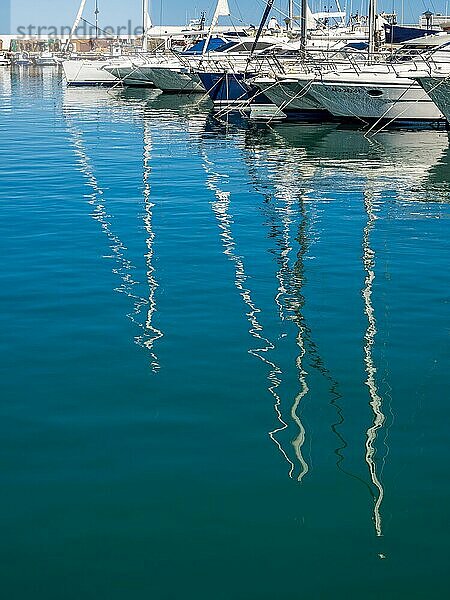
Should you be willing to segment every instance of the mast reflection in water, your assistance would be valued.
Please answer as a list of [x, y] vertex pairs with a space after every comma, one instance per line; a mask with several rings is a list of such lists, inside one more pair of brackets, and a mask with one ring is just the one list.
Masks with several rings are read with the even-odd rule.
[[[110, 110], [114, 114], [114, 98], [109, 97], [106, 90], [89, 90], [88, 98], [77, 89], [67, 89], [65, 93], [63, 108], [64, 117], [82, 175], [91, 191], [87, 196], [89, 204], [93, 207], [92, 218], [100, 224], [102, 232], [106, 235], [112, 253], [111, 258], [116, 262], [112, 272], [120, 277], [122, 283], [114, 290], [132, 299], [134, 309], [126, 315], [142, 332], [135, 337], [136, 343], [147, 349], [150, 354], [150, 366], [155, 373], [160, 367], [154, 348], [155, 342], [163, 336], [162, 332], [154, 326], [153, 321], [157, 308], [155, 296], [158, 285], [155, 277], [154, 260], [154, 235], [152, 227], [152, 213], [154, 206], [151, 201], [150, 175], [151, 171], [151, 136], [144, 109], [145, 103], [137, 102], [135, 106], [128, 107], [134, 117], [136, 112], [142, 120], [143, 151], [142, 160], [142, 188], [144, 212], [143, 221], [147, 236], [145, 241], [147, 248], [145, 255], [149, 293], [148, 298], [135, 293], [135, 289], [140, 288], [141, 284], [132, 274], [137, 271], [137, 267], [127, 255], [127, 246], [113, 230], [111, 220], [112, 215], [107, 208], [107, 189], [103, 189], [98, 181], [92, 161], [89, 157], [82, 127], [83, 123], [88, 123], [97, 109]], [[144, 323], [142, 317], [143, 307], [148, 307]], [[118, 118], [124, 118], [121, 113]]]
[[[325, 160], [321, 154], [316, 161], [314, 147], [308, 149], [312, 156], [308, 159], [306, 147], [285, 144], [291, 138], [279, 135], [279, 127], [264, 141], [265, 134], [260, 136], [254, 132], [248, 134], [249, 150], [244, 154], [254, 186], [264, 195], [266, 211], [271, 206], [272, 229], [280, 241], [279, 270], [277, 276], [280, 285], [275, 299], [279, 309], [280, 320], [284, 320], [286, 311], [298, 326], [297, 342], [300, 352], [297, 361], [301, 388], [291, 409], [291, 418], [298, 424], [299, 434], [292, 442], [302, 468], [298, 477], [300, 482], [309, 470], [301, 452], [306, 436], [305, 428], [298, 416], [299, 407], [309, 392], [305, 359], [309, 353], [312, 363], [330, 382], [331, 403], [338, 413], [338, 422], [330, 426], [342, 444], [334, 451], [338, 457], [337, 466], [349, 476], [360, 481], [369, 491], [374, 503], [373, 518], [377, 538], [383, 535], [381, 510], [385, 493], [380, 474], [385, 457], [377, 457], [377, 440], [386, 420], [376, 380], [377, 369], [373, 355], [377, 326], [373, 301], [373, 288], [375, 280], [375, 252], [371, 246], [371, 236], [376, 220], [374, 205], [374, 195], [394, 186], [398, 189], [400, 198], [407, 197], [407, 189], [417, 189], [420, 179], [426, 179], [446, 149], [447, 137], [442, 135], [437, 146], [435, 138], [424, 135], [424, 143], [430, 150], [427, 161], [408, 160], [404, 169], [398, 171], [388, 163], [404, 162], [403, 153], [409, 153], [408, 141], [412, 138], [407, 135], [398, 140], [384, 136], [385, 147], [380, 141], [373, 145], [361, 137], [357, 138], [359, 144], [343, 143], [342, 136], [356, 137], [354, 133], [325, 129], [325, 138], [335, 138], [341, 146], [326, 145]], [[367, 327], [364, 337], [364, 361], [367, 378], [365, 382], [370, 394], [370, 405], [373, 412], [373, 422], [366, 432], [365, 459], [369, 469], [370, 483], [361, 475], [346, 471], [343, 466], [345, 458], [343, 452], [349, 445], [339, 430], [345, 421], [342, 407], [338, 404], [343, 397], [337, 382], [323, 364], [304, 317], [305, 298], [302, 289], [306, 282], [305, 261], [309, 251], [308, 240], [314, 235], [307, 213], [314, 215], [314, 201], [309, 202], [304, 190], [315, 191], [315, 182], [319, 190], [323, 179], [331, 175], [341, 178], [343, 174], [357, 191], [361, 179], [367, 221], [363, 234], [363, 262], [365, 274], [365, 284], [363, 292], [364, 312], [367, 319]], [[292, 215], [296, 210], [301, 219], [296, 240], [299, 246], [294, 269], [290, 270], [289, 257], [292, 250], [291, 233]], [[359, 159], [358, 148], [361, 144], [366, 145], [372, 160]], [[322, 152], [324, 147], [319, 136], [315, 139]], [[273, 224], [281, 214], [281, 225]], [[281, 432], [285, 428], [278, 428], [270, 436]], [[288, 133], [295, 131], [286, 127], [284, 131]], [[393, 174], [391, 179], [386, 178], [388, 172]], [[387, 165], [383, 165], [391, 152]], [[280, 201], [285, 203], [283, 207], [278, 206]], [[388, 451], [386, 436], [384, 442]], [[371, 483], [377, 492], [372, 491]]]

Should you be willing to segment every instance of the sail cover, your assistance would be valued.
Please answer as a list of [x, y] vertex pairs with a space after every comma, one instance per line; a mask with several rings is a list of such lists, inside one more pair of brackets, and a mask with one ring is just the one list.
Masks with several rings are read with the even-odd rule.
[[228, 0], [218, 0], [218, 1], [215, 14], [213, 20], [221, 16], [230, 16], [230, 11], [228, 3]]

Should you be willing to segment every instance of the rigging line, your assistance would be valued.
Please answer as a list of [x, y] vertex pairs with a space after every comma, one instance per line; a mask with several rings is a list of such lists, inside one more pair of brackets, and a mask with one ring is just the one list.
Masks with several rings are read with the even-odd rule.
[[216, 81], [210, 89], [203, 95], [202, 95], [200, 99], [197, 103], [197, 105], [199, 105], [207, 99], [210, 95], [210, 94], [214, 89], [216, 87], [220, 84], [221, 84], [224, 78], [225, 77], [221, 77], [220, 79]]
[[[243, 114], [245, 114], [245, 109], [250, 107], [254, 100], [261, 94], [260, 90], [256, 89], [252, 96], [247, 99], [243, 98], [250, 93], [251, 89], [250, 87], [248, 91], [243, 88], [244, 92], [235, 100], [232, 102], [240, 102], [239, 106], [235, 104], [230, 104], [219, 110], [216, 114], [217, 119], [221, 120], [221, 117], [225, 117], [237, 110]], [[275, 113], [266, 124], [270, 125], [272, 121], [276, 118], [278, 114], [283, 114], [281, 108], [277, 107]], [[279, 82], [277, 82], [266, 89], [270, 89], [275, 86]], [[228, 73], [224, 73], [224, 78], [228, 77]], [[290, 102], [294, 101], [295, 98], [291, 98]], [[251, 79], [247, 80], [250, 84]], [[246, 82], [244, 78], [244, 86]]]
[[127, 87], [125, 83], [126, 79], [131, 79], [131, 76], [135, 74], [135, 73], [139, 73], [144, 77], [144, 81], [146, 81], [151, 82], [151, 81], [142, 70], [141, 67], [145, 65], [138, 65], [132, 61], [133, 70], [129, 73], [125, 75], [121, 78], [117, 77], [118, 81], [116, 85], [115, 83], [110, 89], [112, 91], [116, 90], [121, 85], [125, 87]]
[[159, 14], [160, 20], [160, 27], [163, 27], [163, 23], [164, 5], [163, 0], [160, 0]]
[[[289, 16], [288, 12], [285, 11], [275, 5], [272, 8], [272, 12], [276, 12], [277, 13], [281, 16], [285, 18], [286, 18]], [[265, 8], [266, 4], [266, 3], [260, 0], [256, 0], [256, 2], [262, 7], [260, 8]]]
[[[223, 116], [227, 116], [238, 109], [243, 114], [246, 108], [250, 107], [252, 103], [262, 92], [258, 89], [247, 99], [243, 98], [251, 92], [251, 86], [248, 91], [241, 85], [243, 92], [234, 102], [242, 102], [239, 106], [235, 104], [230, 104], [217, 112], [216, 116], [219, 120]], [[276, 110], [267, 123], [268, 126], [279, 114], [283, 114], [282, 111], [286, 106], [281, 107], [283, 108], [276, 107]], [[253, 77], [247, 80], [244, 79], [244, 86], [252, 81]], [[268, 90], [277, 85], [279, 81], [277, 81], [266, 89]], [[296, 99], [297, 95], [289, 100], [288, 105]], [[228, 72], [226, 71], [223, 76], [223, 78], [228, 78]], [[247, 69], [251, 61], [248, 62], [245, 73], [247, 73]], [[304, 95], [308, 93], [309, 89], [308, 87]]]
[[[240, 8], [240, 2], [236, 1], [233, 2], [233, 3], [239, 15], [239, 19], [235, 19], [238, 21], [242, 23], [244, 23], [244, 20], [242, 12]], [[232, 19], [232, 15], [230, 15], [230, 19]]]
[[[108, 92], [116, 90], [120, 85], [124, 86], [127, 79], [131, 79], [131, 76], [138, 72], [143, 76], [145, 81], [150, 81], [146, 76], [141, 69], [142, 65], [136, 64], [131, 58], [130, 61], [133, 68], [131, 72], [126, 74], [122, 77], [117, 76], [118, 82], [108, 89]], [[119, 68], [117, 67], [117, 73]]]
[[[348, 105], [346, 106], [342, 101], [341, 104], [343, 106], [351, 112], [352, 116], [366, 126], [370, 123], [355, 113]], [[321, 93], [318, 88], [320, 86], [315, 86], [314, 94], [317, 94], [318, 96], [325, 97], [324, 94]], [[317, 83], [320, 83], [321, 86], [325, 86], [327, 85], [323, 83], [323, 81], [316, 80]]]
[[[422, 97], [417, 99], [414, 103], [415, 104], [424, 100], [428, 97], [430, 93], [434, 91], [444, 83], [450, 79], [450, 75], [443, 79], [437, 84], [431, 88], [428, 92], [424, 90], [424, 93]], [[388, 121], [388, 122], [372, 135], [372, 137], [380, 133], [388, 127], [393, 122], [404, 114], [409, 108], [405, 108], [400, 114]]]
[[[314, 82], [314, 78], [313, 80], [308, 81], [305, 86], [303, 86], [299, 92], [289, 99], [279, 107], [276, 113], [269, 119], [268, 124], [271, 124], [273, 120], [277, 117], [277, 113], [281, 111], [281, 115], [285, 109], [289, 107], [290, 104], [296, 100], [302, 98], [308, 94]], [[269, 89], [273, 86], [269, 86], [271, 87], [267, 89]], [[279, 81], [276, 83], [279, 84]]]
[[73, 80], [74, 82], [78, 80], [78, 76], [79, 76], [82, 70], [84, 65], [85, 65], [86, 61], [82, 60], [80, 62], [80, 66], [78, 70], [74, 79]]
[[110, 37], [111, 37], [111, 32], [106, 31], [99, 27], [96, 27], [95, 23], [91, 23], [91, 22], [84, 18], [81, 18], [81, 21], [92, 27], [97, 29], [98, 31], [99, 32], [104, 34], [105, 36]]
[[[238, 24], [240, 24], [240, 30], [247, 28], [247, 24], [244, 19], [241, 11], [239, 6], [239, 2], [235, 2], [235, 8], [237, 8], [238, 15], [236, 17], [233, 13], [231, 9], [228, 15], [222, 17], [227, 19], [234, 31], [238, 36], [243, 34], [245, 37], [245, 30], [243, 33], [238, 31]], [[229, 5], [231, 0], [228, 0]]]
[[[382, 116], [379, 117], [373, 125], [369, 128], [365, 134], [365, 137], [368, 137], [371, 132], [385, 119], [388, 114], [393, 108], [411, 89], [415, 84], [414, 80], [409, 86], [400, 96], [397, 101], [390, 105]], [[390, 121], [391, 124], [395, 118]], [[383, 127], [378, 131], [381, 132]]]
[[[237, 111], [243, 113], [245, 108], [249, 105], [247, 100], [245, 100], [245, 96], [248, 95], [248, 91], [244, 89], [242, 94], [237, 98], [227, 105], [226, 105], [215, 113], [215, 117], [219, 120], [223, 117], [227, 117], [232, 113]], [[255, 94], [255, 96], [250, 100], [252, 100], [259, 94]], [[228, 77], [228, 74], [225, 74], [225, 77]]]
[[126, 78], [126, 76], [125, 76], [122, 78], [117, 77], [118, 81], [112, 86], [107, 89], [107, 93], [110, 94], [111, 92], [115, 92], [118, 88], [123, 88], [125, 87], [124, 82]]

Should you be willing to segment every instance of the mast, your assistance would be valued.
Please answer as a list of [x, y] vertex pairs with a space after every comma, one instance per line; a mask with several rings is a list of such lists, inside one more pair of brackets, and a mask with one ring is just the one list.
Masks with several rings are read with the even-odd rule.
[[96, 41], [98, 39], [99, 27], [99, 22], [98, 17], [100, 10], [99, 12], [98, 4], [98, 0], [95, 0], [95, 12], [94, 10], [95, 18], [95, 37]]
[[204, 45], [202, 53], [203, 57], [207, 53], [209, 44], [213, 33], [213, 31], [217, 24], [220, 16], [230, 16], [230, 11], [228, 3], [228, 0], [218, 0], [216, 8]]
[[79, 8], [74, 22], [66, 45], [66, 49], [67, 49], [78, 27], [82, 17], [86, 3], [87, 0], [81, 0]]
[[294, 0], [289, 0], [288, 9], [288, 15], [289, 23], [288, 27], [290, 31], [292, 31], [294, 27]]
[[148, 24], [149, 18], [149, 0], [142, 0], [142, 26], [143, 28], [142, 49], [145, 53], [148, 49], [148, 42], [147, 31], [149, 23]]
[[308, 0], [301, 0], [301, 35], [300, 39], [302, 52], [306, 50], [307, 41], [308, 21]]
[[142, 39], [142, 50], [146, 53], [148, 50], [148, 31], [152, 26], [152, 22], [150, 14], [150, 0], [142, 0], [142, 26], [143, 30]]
[[152, 371], [156, 373], [160, 368], [159, 360], [154, 348], [155, 344], [164, 335], [162, 331], [158, 329], [154, 323], [154, 319], [157, 312], [157, 300], [156, 295], [158, 287], [158, 283], [156, 279], [155, 254], [155, 235], [153, 227], [153, 210], [155, 205], [152, 201], [151, 187], [150, 182], [151, 169], [152, 147], [151, 128], [150, 130], [148, 117], [144, 112], [143, 117], [143, 194], [145, 215], [144, 216], [144, 227], [147, 234], [146, 244], [147, 250], [145, 257], [146, 261], [149, 290], [146, 319], [145, 324], [142, 325], [143, 333], [136, 341], [150, 352], [150, 363]]
[[260, 25], [257, 32], [255, 40], [253, 46], [251, 50], [251, 54], [253, 54], [256, 48], [258, 42], [262, 34], [265, 25], [274, 4], [274, 0], [268, 0], [266, 7], [266, 8], [262, 17]]
[[369, 48], [368, 46], [369, 59], [371, 59], [376, 49], [376, 27], [377, 5], [377, 0], [370, 0], [369, 3]]

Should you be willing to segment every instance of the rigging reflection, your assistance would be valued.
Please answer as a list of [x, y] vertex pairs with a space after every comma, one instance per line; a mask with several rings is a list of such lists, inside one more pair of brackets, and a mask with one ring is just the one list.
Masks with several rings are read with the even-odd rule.
[[[325, 365], [304, 314], [306, 300], [303, 289], [307, 281], [305, 264], [312, 245], [317, 237], [315, 222], [317, 218], [314, 203], [307, 203], [307, 193], [305, 187], [310, 185], [317, 168], [306, 161], [304, 149], [298, 148], [287, 153], [286, 148], [256, 143], [253, 137], [250, 147], [251, 152], [246, 152], [245, 157], [255, 189], [265, 197], [264, 206], [271, 223], [270, 235], [274, 235], [277, 240], [279, 269], [277, 275], [279, 286], [275, 299], [281, 321], [290, 320], [297, 325], [296, 341], [300, 351], [296, 359], [297, 368], [299, 375], [300, 389], [290, 410], [290, 416], [298, 428], [298, 434], [292, 442], [301, 464], [301, 449], [305, 442], [306, 431], [298, 414], [301, 406], [310, 391], [307, 379], [306, 359], [327, 380], [331, 399], [330, 403], [336, 412], [338, 419], [331, 427], [339, 442], [335, 450], [338, 468], [346, 474], [358, 478], [343, 468], [344, 456], [343, 452], [348, 445], [339, 428], [344, 422], [344, 413], [339, 403], [342, 398], [339, 384]], [[294, 263], [291, 267], [291, 257], [294, 237], [297, 250]], [[308, 471], [304, 466], [297, 479], [301, 481]]]
[[[427, 200], [427, 183], [436, 165], [446, 161], [448, 157], [448, 138], [445, 134], [429, 135], [425, 131], [418, 140], [414, 131], [396, 138], [388, 134], [382, 138], [383, 143], [370, 144], [357, 132], [343, 132], [331, 127], [317, 132], [281, 126], [281, 131], [288, 135], [280, 135], [278, 127], [270, 132], [250, 131], [246, 141], [246, 155], [250, 173], [257, 189], [262, 190], [265, 200], [265, 207], [271, 207], [276, 219], [281, 213], [282, 224], [279, 230], [281, 266], [277, 276], [280, 282], [276, 302], [283, 307], [279, 311], [281, 320], [285, 317], [288, 288], [295, 292], [295, 302], [289, 305], [298, 329], [298, 342], [300, 353], [297, 364], [300, 375], [301, 388], [290, 415], [294, 421], [297, 409], [309, 391], [304, 363], [308, 356], [312, 365], [321, 371], [330, 383], [331, 403], [335, 408], [338, 419], [331, 429], [341, 442], [336, 450], [338, 468], [348, 475], [360, 481], [369, 491], [374, 502], [373, 519], [377, 536], [383, 536], [381, 511], [385, 493], [381, 478], [382, 468], [386, 457], [377, 456], [377, 445], [381, 431], [385, 430], [384, 444], [388, 451], [388, 429], [382, 399], [376, 379], [377, 370], [373, 354], [377, 328], [372, 296], [375, 279], [375, 255], [371, 245], [371, 234], [375, 225], [374, 196], [388, 190], [396, 190], [397, 198], [402, 202]], [[369, 391], [373, 422], [366, 432], [365, 459], [369, 469], [370, 481], [343, 469], [344, 453], [348, 445], [340, 430], [345, 420], [340, 402], [342, 398], [338, 383], [324, 365], [304, 317], [305, 260], [310, 245], [313, 228], [308, 215], [313, 218], [314, 203], [308, 203], [306, 186], [316, 192], [328, 176], [346, 178], [346, 183], [356, 191], [364, 180], [364, 203], [367, 221], [363, 237], [363, 259], [366, 276], [363, 294], [365, 315], [367, 319], [364, 349], [364, 362], [367, 378], [365, 383]], [[297, 238], [299, 250], [292, 274], [291, 285], [285, 284], [289, 271], [289, 255], [292, 251], [290, 228], [292, 221], [292, 196], [297, 198], [298, 205], [296, 209], [301, 217]], [[429, 149], [426, 161], [413, 143]], [[294, 443], [304, 444], [304, 428], [300, 427], [300, 432]], [[279, 201], [284, 202], [284, 209], [279, 207]], [[406, 169], [399, 168], [406, 161]]]
[[[85, 197], [92, 208], [91, 216], [100, 226], [108, 241], [112, 254], [104, 257], [114, 260], [115, 265], [111, 271], [120, 278], [120, 283], [114, 290], [128, 297], [133, 303], [132, 311], [126, 314], [133, 324], [142, 331], [135, 338], [136, 343], [148, 350], [151, 358], [151, 368], [155, 373], [159, 368], [159, 363], [154, 350], [154, 344], [164, 334], [152, 324], [156, 308], [155, 294], [157, 287], [153, 264], [153, 253], [154, 235], [152, 227], [152, 215], [153, 205], [150, 200], [150, 179], [151, 141], [148, 127], [144, 119], [143, 142], [143, 174], [144, 226], [147, 236], [146, 240], [147, 250], [145, 255], [147, 276], [150, 290], [148, 298], [135, 292], [142, 285], [132, 274], [138, 269], [126, 255], [127, 248], [125, 244], [113, 229], [105, 198], [105, 191], [98, 181], [92, 161], [89, 156], [80, 123], [96, 122], [98, 118], [98, 110], [105, 110], [110, 100], [106, 90], [90, 90], [88, 95], [76, 89], [66, 89], [64, 98], [63, 113], [70, 138], [79, 168], [90, 191]], [[144, 307], [148, 307], [144, 320], [142, 319]]]
[[[297, 326], [296, 342], [299, 351], [295, 360], [298, 375], [299, 389], [289, 410], [290, 417], [297, 429], [295, 436], [291, 442], [300, 471], [295, 476], [300, 483], [309, 472], [310, 468], [304, 456], [304, 448], [307, 438], [306, 430], [301, 417], [301, 408], [310, 391], [306, 363], [309, 342], [308, 337], [310, 332], [302, 316], [305, 299], [302, 293], [302, 286], [304, 282], [304, 261], [308, 246], [308, 219], [299, 199], [299, 192], [288, 157], [281, 161], [279, 155], [276, 151], [274, 155], [254, 153], [251, 158], [244, 154], [255, 189], [264, 196], [264, 209], [270, 222], [269, 237], [276, 239], [276, 259], [279, 267], [276, 274], [278, 285], [275, 301], [281, 323], [287, 320], [296, 322]], [[293, 231], [299, 216], [299, 203], [301, 221], [298, 227], [297, 236], [299, 247], [294, 267], [291, 267], [293, 245], [292, 241]], [[272, 440], [281, 445], [278, 437], [289, 426], [279, 427], [268, 433]], [[281, 401], [276, 408], [282, 414]], [[258, 176], [262, 168], [264, 173], [263, 177]], [[291, 469], [290, 476], [295, 477]]]
[[379, 393], [376, 377], [377, 370], [373, 356], [373, 351], [377, 334], [377, 322], [373, 302], [373, 290], [376, 278], [375, 271], [375, 253], [371, 246], [371, 235], [375, 226], [376, 216], [374, 210], [374, 195], [367, 187], [364, 193], [364, 203], [367, 214], [367, 223], [364, 229], [363, 240], [363, 261], [365, 273], [365, 285], [362, 293], [364, 302], [364, 308], [367, 319], [367, 328], [365, 334], [364, 356], [367, 378], [365, 383], [369, 390], [370, 402], [374, 417], [373, 424], [368, 428], [366, 436], [366, 448], [365, 459], [369, 469], [370, 477], [377, 491], [374, 501], [374, 523], [377, 536], [382, 537], [382, 524], [381, 509], [385, 493], [380, 477], [376, 456], [377, 452], [376, 448], [377, 440], [386, 420], [383, 410], [383, 401]]
[[[216, 171], [216, 166], [208, 157], [206, 151], [202, 148], [203, 167], [207, 176], [206, 186], [214, 195], [216, 199], [212, 204], [212, 209], [214, 213], [219, 227], [224, 255], [233, 263], [235, 272], [235, 285], [241, 296], [247, 308], [246, 316], [250, 326], [249, 333], [256, 340], [258, 347], [249, 349], [249, 353], [263, 362], [269, 369], [268, 379], [269, 383], [269, 392], [274, 398], [274, 406], [280, 426], [277, 430], [269, 434], [289, 465], [289, 476], [292, 477], [296, 466], [276, 437], [276, 433], [288, 428], [281, 411], [281, 398], [277, 390], [282, 382], [280, 378], [282, 374], [281, 368], [265, 355], [275, 348], [274, 343], [265, 336], [263, 327], [258, 318], [260, 311], [253, 300], [252, 293], [248, 286], [248, 278], [243, 258], [236, 253], [236, 243], [233, 236], [232, 229], [233, 218], [230, 213], [230, 192], [222, 190], [220, 185], [228, 179]], [[308, 467], [300, 453], [303, 471], [307, 473]]]
[[145, 215], [144, 216], [144, 226], [147, 234], [146, 239], [147, 251], [145, 256], [149, 288], [148, 307], [144, 329], [144, 334], [138, 338], [138, 342], [142, 345], [149, 351], [151, 359], [151, 368], [155, 371], [159, 370], [160, 366], [157, 355], [155, 354], [154, 347], [157, 341], [163, 337], [163, 332], [154, 325], [154, 319], [157, 311], [156, 294], [158, 286], [155, 275], [154, 258], [154, 249], [155, 235], [153, 229], [153, 210], [155, 206], [151, 199], [150, 175], [151, 171], [151, 135], [149, 123], [144, 112], [143, 117], [143, 194]]
[[[180, 107], [178, 98], [156, 96], [144, 99], [147, 104], [143, 117], [143, 174], [144, 222], [146, 233], [146, 272], [150, 290], [147, 299], [133, 293], [137, 283], [131, 276], [133, 265], [125, 257], [125, 246], [113, 232], [105, 206], [104, 195], [86, 151], [81, 131], [75, 126], [71, 114], [67, 117], [80, 167], [91, 190], [89, 200], [94, 208], [94, 216], [108, 237], [122, 282], [118, 290], [128, 294], [134, 300], [134, 312], [129, 316], [143, 329], [138, 341], [150, 352], [152, 369], [158, 370], [159, 365], [154, 346], [163, 334], [155, 325], [158, 284], [155, 269], [155, 240], [150, 181], [153, 142], [148, 118], [156, 119], [158, 136], [169, 144], [173, 144], [173, 134], [181, 122], [198, 144], [207, 187], [214, 198], [211, 206], [219, 231], [223, 253], [234, 267], [234, 283], [245, 305], [250, 334], [254, 340], [248, 352], [265, 364], [268, 371], [268, 389], [273, 399], [277, 425], [269, 435], [289, 466], [289, 476], [302, 482], [310, 471], [311, 460], [305, 457], [308, 433], [302, 413], [306, 399], [312, 395], [309, 367], [314, 368], [327, 380], [330, 402], [336, 414], [330, 428], [337, 439], [336, 464], [341, 471], [365, 484], [373, 499], [373, 519], [377, 536], [383, 536], [382, 510], [385, 496], [382, 474], [383, 458], [378, 450], [383, 431], [387, 446], [388, 424], [385, 396], [380, 390], [374, 353], [378, 331], [373, 300], [373, 292], [376, 279], [375, 254], [372, 241], [376, 220], [375, 199], [395, 190], [400, 209], [406, 212], [411, 201], [427, 199], [427, 183], [436, 171], [436, 165], [448, 162], [448, 138], [447, 134], [406, 132], [394, 136], [388, 132], [380, 134], [375, 142], [367, 140], [358, 132], [338, 130], [336, 126], [295, 128], [283, 124], [272, 131], [239, 133], [239, 143], [244, 140], [243, 154], [255, 188], [263, 197], [270, 241], [276, 244], [270, 250], [276, 257], [276, 291], [274, 300], [280, 321], [295, 323], [296, 396], [286, 401], [280, 391], [285, 373], [275, 357], [276, 344], [266, 333], [247, 271], [247, 259], [239, 254], [233, 232], [234, 221], [228, 177], [208, 155], [208, 144], [200, 133], [206, 117], [188, 103]], [[310, 323], [305, 316], [307, 269], [312, 247], [320, 234], [316, 203], [311, 201], [310, 193], [333, 193], [337, 178], [346, 191], [364, 193], [365, 225], [362, 238], [362, 256], [365, 278], [362, 293], [366, 326], [364, 340], [365, 385], [368, 391], [372, 414], [370, 426], [365, 422], [361, 429], [365, 434], [364, 461], [360, 458], [364, 479], [345, 469], [345, 455], [348, 444], [343, 433], [345, 415], [339, 383], [323, 360]], [[141, 107], [144, 100], [127, 92], [126, 96], [107, 96], [109, 105], [124, 102]], [[292, 428], [296, 431], [288, 445], [282, 439]], [[137, 318], [147, 306], [144, 325]]]

